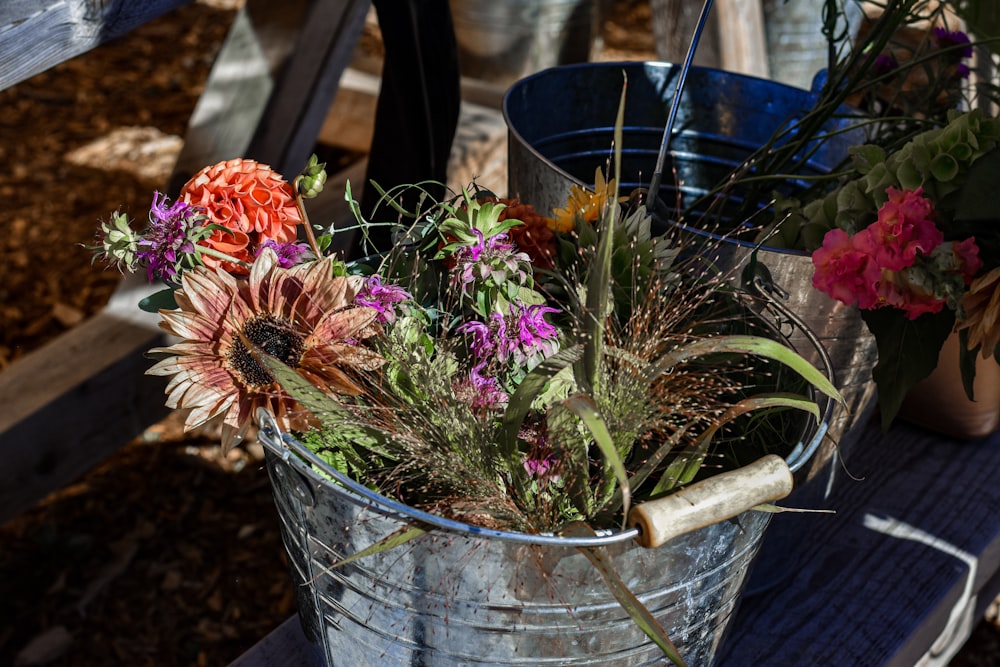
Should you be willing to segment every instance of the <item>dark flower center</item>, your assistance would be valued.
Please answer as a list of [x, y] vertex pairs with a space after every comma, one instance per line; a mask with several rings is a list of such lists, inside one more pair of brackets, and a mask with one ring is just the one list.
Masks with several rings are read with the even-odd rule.
[[[254, 317], [243, 324], [242, 333], [247, 340], [265, 353], [292, 367], [297, 367], [304, 350], [304, 339], [287, 323], [271, 315]], [[276, 380], [267, 368], [258, 363], [240, 337], [236, 337], [228, 355], [228, 361], [231, 368], [237, 372], [244, 383], [249, 386], [264, 387], [270, 385]]]

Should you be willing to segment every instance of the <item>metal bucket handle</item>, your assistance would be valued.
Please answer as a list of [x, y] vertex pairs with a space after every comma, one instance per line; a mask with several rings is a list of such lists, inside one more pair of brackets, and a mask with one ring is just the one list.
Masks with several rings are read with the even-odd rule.
[[[359, 501], [381, 512], [396, 515], [450, 531], [513, 542], [564, 547], [598, 547], [633, 540], [644, 547], [655, 547], [672, 538], [711, 524], [734, 517], [761, 504], [785, 497], [791, 492], [793, 485], [791, 469], [783, 458], [771, 454], [747, 466], [702, 480], [668, 496], [637, 505], [629, 514], [628, 527], [620, 531], [601, 530], [594, 537], [566, 537], [550, 534], [531, 534], [489, 529], [452, 520], [422, 511], [386, 497], [349, 478], [330, 466], [291, 435], [282, 432], [271, 412], [261, 407], [256, 414], [260, 443], [284, 462], [297, 468], [303, 474], [315, 477], [309, 466], [313, 466], [331, 478]], [[820, 438], [825, 429], [821, 429], [815, 438]]]
[[[824, 372], [833, 385], [837, 387], [836, 374], [832, 360], [826, 348], [814, 333], [799, 316], [774, 296], [787, 294], [772, 278], [766, 266], [758, 262], [754, 256], [742, 275], [742, 287], [754, 296], [762, 300], [765, 306], [776, 312], [781, 318], [795, 326], [806, 338], [817, 353]], [[817, 432], [808, 442], [799, 442], [790, 454], [785, 458], [792, 472], [798, 472], [820, 447], [832, 418], [836, 403], [833, 399], [827, 398]]]

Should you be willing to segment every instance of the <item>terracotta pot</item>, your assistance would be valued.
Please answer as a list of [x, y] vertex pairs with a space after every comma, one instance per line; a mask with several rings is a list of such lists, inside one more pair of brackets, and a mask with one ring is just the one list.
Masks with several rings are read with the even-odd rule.
[[961, 374], [958, 363], [959, 339], [957, 334], [952, 334], [946, 341], [939, 355], [938, 364], [930, 376], [916, 385], [907, 395], [899, 413], [900, 418], [914, 424], [952, 437], [963, 438], [978, 438], [988, 435], [1000, 427], [1000, 365], [995, 360], [978, 357], [973, 392], [975, 400], [969, 400], [962, 386]]

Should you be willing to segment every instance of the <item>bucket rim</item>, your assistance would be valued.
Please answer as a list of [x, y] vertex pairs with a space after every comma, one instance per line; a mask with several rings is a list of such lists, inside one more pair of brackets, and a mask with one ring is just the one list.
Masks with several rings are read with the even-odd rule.
[[[619, 530], [603, 529], [595, 531], [595, 536], [569, 537], [545, 533], [537, 534], [491, 529], [450, 519], [421, 510], [392, 499], [359, 483], [332, 467], [292, 435], [282, 431], [270, 410], [261, 406], [254, 415], [259, 428], [258, 439], [266, 450], [307, 477], [313, 484], [335, 486], [337, 491], [357, 504], [368, 506], [383, 514], [404, 517], [461, 535], [539, 546], [556, 546], [566, 548], [600, 547], [630, 542], [640, 536], [640, 529], [635, 526]], [[797, 442], [785, 459], [792, 474], [800, 470], [818, 449], [827, 432], [832, 405], [829, 401], [821, 420], [817, 421], [812, 437]], [[321, 478], [316, 469], [322, 472], [328, 479]]]

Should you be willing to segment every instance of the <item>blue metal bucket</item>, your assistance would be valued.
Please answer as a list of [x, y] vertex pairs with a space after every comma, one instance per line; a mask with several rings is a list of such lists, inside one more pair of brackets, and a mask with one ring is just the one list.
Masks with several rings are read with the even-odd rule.
[[[660, 196], [667, 210], [693, 209], [679, 227], [697, 247], [711, 253], [715, 266], [736, 276], [754, 250], [785, 305], [819, 338], [832, 360], [838, 386], [848, 405], [831, 419], [829, 439], [807, 473], [809, 480], [822, 473], [828, 486], [837, 472], [836, 448], [850, 446], [853, 427], [870, 413], [875, 393], [871, 372], [878, 355], [874, 341], [857, 312], [811, 287], [813, 268], [808, 254], [799, 251], [757, 246], [752, 242], [756, 229], [741, 223], [737, 213], [758, 207], [756, 201], [745, 202], [746, 191], [735, 190], [722, 207], [701, 218], [698, 203], [715, 188], [781, 128], [791, 127], [816, 105], [815, 93], [766, 80], [709, 68], [691, 68], [678, 112]], [[654, 62], [592, 63], [551, 68], [520, 80], [509, 89], [502, 108], [508, 128], [508, 191], [545, 213], [564, 205], [573, 185], [592, 187], [595, 169], [610, 163], [613, 129], [623, 83], [627, 79], [622, 148], [622, 194], [647, 186], [654, 169], [680, 65]], [[822, 127], [832, 136], [814, 148], [793, 175], [771, 185], [790, 197], [805, 191], [809, 176], [829, 174], [847, 155], [848, 146], [864, 142], [864, 133], [853, 126], [858, 119], [847, 109]], [[814, 364], [820, 361], [796, 335], [791, 340]]]

